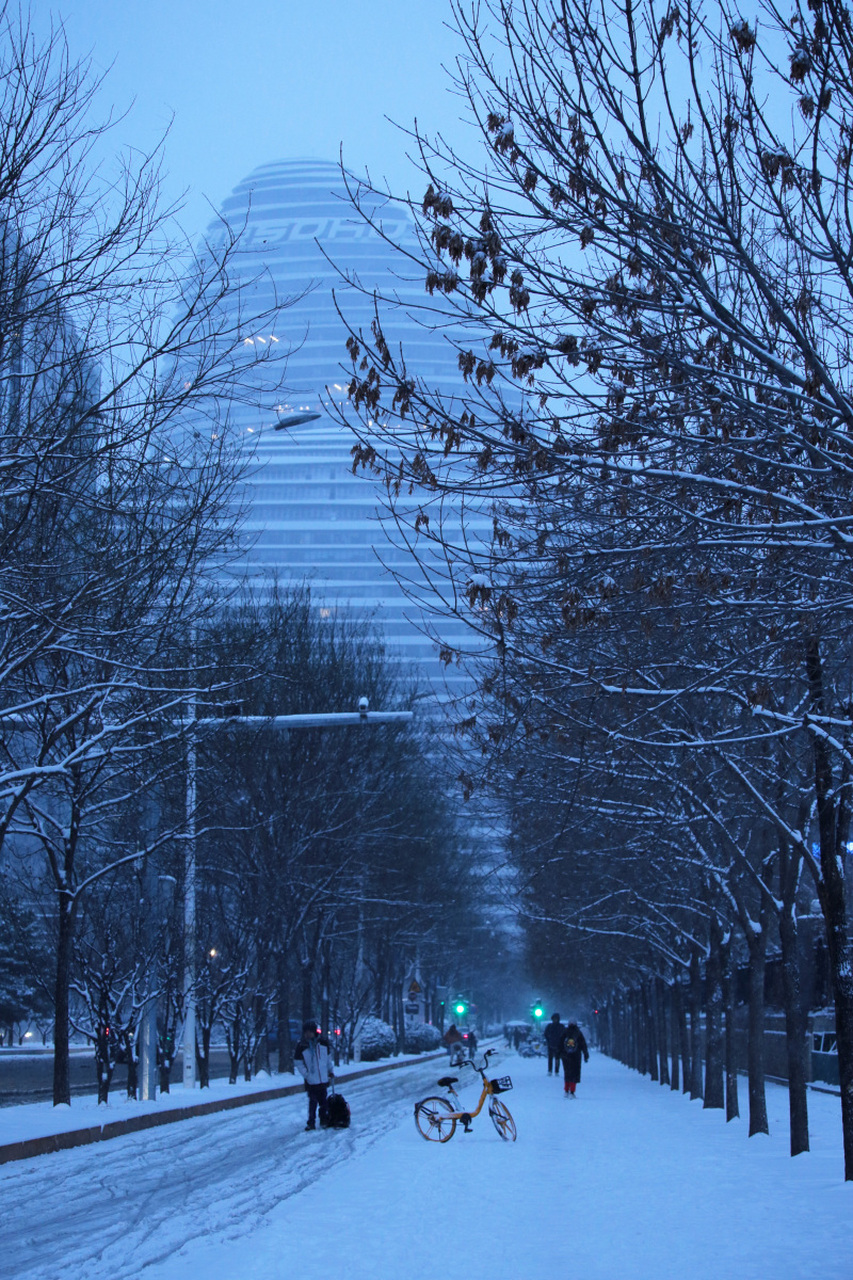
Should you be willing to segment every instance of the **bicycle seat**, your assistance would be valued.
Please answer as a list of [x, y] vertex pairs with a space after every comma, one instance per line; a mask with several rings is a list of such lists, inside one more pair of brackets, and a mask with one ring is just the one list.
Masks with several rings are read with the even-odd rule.
[[458, 1082], [459, 1077], [452, 1077], [446, 1076], [439, 1079], [437, 1083], [442, 1087], [449, 1087]]

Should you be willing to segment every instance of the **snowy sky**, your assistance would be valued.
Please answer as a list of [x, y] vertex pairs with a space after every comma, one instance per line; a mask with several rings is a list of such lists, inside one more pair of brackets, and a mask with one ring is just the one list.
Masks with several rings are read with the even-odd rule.
[[447, 30], [448, 0], [359, 0], [256, 0], [249, 5], [217, 0], [32, 0], [34, 25], [39, 34], [48, 32], [51, 18], [63, 22], [74, 58], [91, 56], [95, 72], [108, 72], [99, 106], [130, 112], [114, 133], [114, 142], [149, 150], [173, 120], [165, 151], [171, 199], [189, 189], [182, 223], [193, 238], [209, 223], [209, 200], [216, 208], [239, 180], [259, 164], [291, 156], [337, 160], [341, 144], [349, 169], [369, 168], [373, 177], [387, 176], [395, 188], [410, 186], [420, 195], [421, 183], [404, 157], [408, 142], [385, 117], [408, 127], [416, 117], [429, 128], [459, 137], [462, 103], [451, 91], [441, 63], [451, 66], [459, 49], [458, 38]]

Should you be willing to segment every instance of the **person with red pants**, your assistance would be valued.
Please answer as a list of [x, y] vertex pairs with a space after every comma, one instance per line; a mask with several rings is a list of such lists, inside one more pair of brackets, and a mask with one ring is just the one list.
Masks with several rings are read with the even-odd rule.
[[564, 1096], [575, 1098], [575, 1089], [581, 1078], [581, 1061], [589, 1062], [589, 1055], [588, 1048], [583, 1033], [574, 1021], [570, 1021], [566, 1028], [560, 1044], [560, 1057], [563, 1065], [564, 1077]]

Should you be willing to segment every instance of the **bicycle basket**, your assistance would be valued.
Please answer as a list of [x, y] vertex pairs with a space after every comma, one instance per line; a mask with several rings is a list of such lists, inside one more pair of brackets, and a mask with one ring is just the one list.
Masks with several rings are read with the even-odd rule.
[[490, 1081], [491, 1090], [492, 1094], [497, 1094], [511, 1090], [513, 1086], [511, 1078], [507, 1076]]

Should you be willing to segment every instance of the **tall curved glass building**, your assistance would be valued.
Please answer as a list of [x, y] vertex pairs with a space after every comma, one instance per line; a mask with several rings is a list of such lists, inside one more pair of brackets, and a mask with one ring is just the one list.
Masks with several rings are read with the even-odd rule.
[[[319, 609], [345, 608], [375, 617], [390, 651], [435, 677], [439, 669], [436, 645], [422, 633], [422, 613], [404, 594], [390, 569], [397, 568], [410, 577], [414, 568], [404, 549], [389, 542], [378, 519], [379, 493], [372, 479], [352, 473], [352, 435], [329, 414], [330, 399], [346, 400], [347, 371], [346, 330], [337, 307], [353, 327], [369, 329], [373, 314], [371, 298], [347, 285], [340, 273], [357, 278], [363, 287], [399, 297], [391, 328], [420, 376], [451, 389], [460, 382], [453, 347], [429, 327], [429, 304], [422, 278], [405, 279], [405, 261], [351, 208], [338, 166], [316, 160], [293, 160], [264, 165], [241, 182], [221, 208], [222, 219], [241, 234], [236, 269], [254, 311], [291, 301], [281, 311], [277, 332], [247, 333], [244, 341], [253, 344], [281, 344], [292, 349], [286, 372], [287, 393], [253, 411], [243, 410], [239, 425], [257, 448], [249, 492], [250, 574], [257, 577], [275, 570], [282, 579], [308, 579], [315, 583]], [[416, 247], [413, 226], [405, 211], [389, 205], [380, 212], [383, 229], [392, 243]], [[462, 638], [463, 626], [450, 622], [439, 628], [449, 645]], [[215, 238], [218, 224], [212, 225], [208, 238]]]

